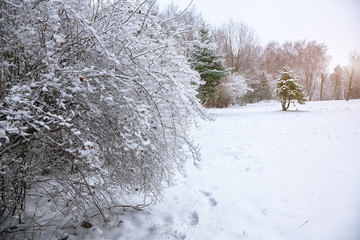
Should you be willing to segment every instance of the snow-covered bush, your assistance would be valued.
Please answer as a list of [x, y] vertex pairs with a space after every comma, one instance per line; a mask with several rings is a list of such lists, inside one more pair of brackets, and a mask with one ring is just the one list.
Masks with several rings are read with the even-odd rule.
[[[2, 89], [0, 99], [0, 214], [3, 218], [18, 215], [18, 221], [14, 225], [24, 222], [28, 228], [35, 226], [35, 221], [49, 221], [54, 215], [35, 212], [40, 205], [47, 206], [57, 215], [87, 217], [95, 211], [107, 222], [112, 208], [122, 204], [120, 196], [139, 195], [147, 202], [155, 201], [160, 195], [163, 187], [171, 182], [174, 170], [180, 169], [190, 154], [198, 161], [198, 151], [189, 138], [187, 131], [198, 115], [204, 116], [204, 111], [196, 97], [200, 80], [197, 73], [190, 68], [186, 58], [180, 55], [177, 42], [164, 31], [151, 3], [136, 1], [99, 1], [95, 3], [83, 0], [68, 0], [30, 1], [8, 0], [0, 2], [0, 46], [0, 78]], [[37, 203], [36, 209], [27, 209], [26, 203]]]
[[250, 92], [254, 91], [248, 86], [247, 81], [242, 75], [236, 74], [231, 74], [226, 77], [226, 78], [222, 80], [221, 84], [218, 86], [219, 96], [216, 103], [216, 107], [222, 108], [223, 107], [227, 107], [232, 104], [242, 104], [241, 100], [244, 95], [249, 92]]

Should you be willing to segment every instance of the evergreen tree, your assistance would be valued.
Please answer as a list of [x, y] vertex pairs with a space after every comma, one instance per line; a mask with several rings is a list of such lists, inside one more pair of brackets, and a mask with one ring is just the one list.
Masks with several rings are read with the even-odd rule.
[[193, 69], [199, 72], [203, 84], [199, 86], [198, 92], [199, 92], [198, 96], [204, 106], [211, 107], [215, 106], [216, 99], [218, 98], [218, 92], [217, 87], [220, 83], [222, 79], [226, 76], [227, 72], [220, 57], [215, 53], [216, 45], [210, 42], [210, 30], [204, 25], [199, 32], [200, 41], [196, 43], [191, 51], [189, 60]]
[[265, 73], [262, 73], [257, 76], [257, 78], [251, 81], [249, 81], [249, 87], [254, 91], [248, 91], [244, 97], [243, 100], [247, 103], [252, 103], [265, 100], [269, 100], [272, 99], [271, 88], [269, 82]]
[[272, 91], [271, 87], [269, 83], [269, 81], [265, 73], [263, 72], [260, 77], [259, 95], [259, 101], [268, 100], [272, 99]]
[[285, 66], [278, 77], [276, 81], [276, 94], [280, 100], [282, 106], [282, 110], [285, 111], [289, 108], [290, 104], [291, 101], [296, 100], [297, 100], [299, 104], [304, 104], [306, 100], [302, 91], [302, 87], [301, 86], [298, 82], [299, 80], [297, 76], [290, 70], [289, 70], [287, 66]]

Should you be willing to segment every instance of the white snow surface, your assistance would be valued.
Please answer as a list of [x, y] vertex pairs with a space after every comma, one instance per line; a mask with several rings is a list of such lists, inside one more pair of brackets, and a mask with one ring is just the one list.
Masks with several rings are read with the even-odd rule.
[[212, 239], [231, 240], [235, 239], [296, 240], [360, 240], [360, 100], [339, 101], [309, 102], [305, 105], [297, 106], [297, 111], [280, 111], [281, 105], [277, 102], [264, 102], [225, 109], [211, 109], [210, 113], [216, 117], [215, 121], [201, 122], [201, 129], [192, 131], [193, 138], [201, 145], [202, 159], [201, 168], [196, 168], [190, 161], [186, 167], [186, 175], [177, 175], [177, 184], [166, 190], [163, 201], [142, 211], [128, 211], [118, 218], [123, 222], [107, 230], [103, 227], [94, 227], [83, 233], [84, 238], [121, 240], [122, 239], [186, 239], [207, 240]]

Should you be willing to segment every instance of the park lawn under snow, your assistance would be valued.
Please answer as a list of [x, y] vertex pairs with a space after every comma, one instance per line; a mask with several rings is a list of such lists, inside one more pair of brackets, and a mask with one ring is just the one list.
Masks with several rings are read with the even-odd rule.
[[186, 175], [179, 175], [177, 185], [166, 190], [163, 201], [142, 211], [128, 211], [118, 218], [124, 222], [110, 231], [99, 228], [89, 229], [88, 237], [107, 239], [220, 239], [313, 240], [360, 240], [360, 100], [347, 101], [309, 102], [305, 105], [297, 106], [299, 110], [283, 112], [279, 102], [265, 102], [224, 109], [213, 109], [209, 111], [217, 120], [208, 122], [202, 121], [200, 130], [193, 130], [193, 137], [201, 146], [202, 157], [201, 168], [195, 168], [190, 161], [186, 168]]

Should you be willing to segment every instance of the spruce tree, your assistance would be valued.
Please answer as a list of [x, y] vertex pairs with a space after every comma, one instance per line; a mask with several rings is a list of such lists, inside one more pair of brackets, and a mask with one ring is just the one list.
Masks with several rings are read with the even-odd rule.
[[247, 103], [252, 103], [265, 100], [269, 100], [272, 99], [271, 88], [269, 82], [265, 73], [262, 73], [258, 75], [256, 79], [252, 80], [249, 84], [249, 87], [254, 91], [248, 91], [244, 97], [243, 100]]
[[199, 72], [201, 79], [204, 83], [199, 86], [198, 92], [198, 96], [204, 106], [209, 107], [214, 107], [218, 96], [218, 92], [217, 87], [221, 82], [221, 80], [227, 75], [227, 71], [223, 64], [221, 57], [215, 54], [216, 45], [213, 43], [211, 43], [210, 36], [210, 30], [204, 24], [199, 33], [199, 42], [196, 43], [191, 51], [189, 60], [193, 69]]
[[285, 66], [278, 77], [276, 81], [276, 94], [278, 97], [280, 101], [282, 106], [282, 110], [285, 111], [289, 108], [290, 104], [291, 101], [296, 100], [300, 104], [304, 104], [306, 100], [302, 91], [302, 87], [301, 86], [298, 82], [299, 80], [297, 76], [290, 70], [289, 70], [287, 66]]

